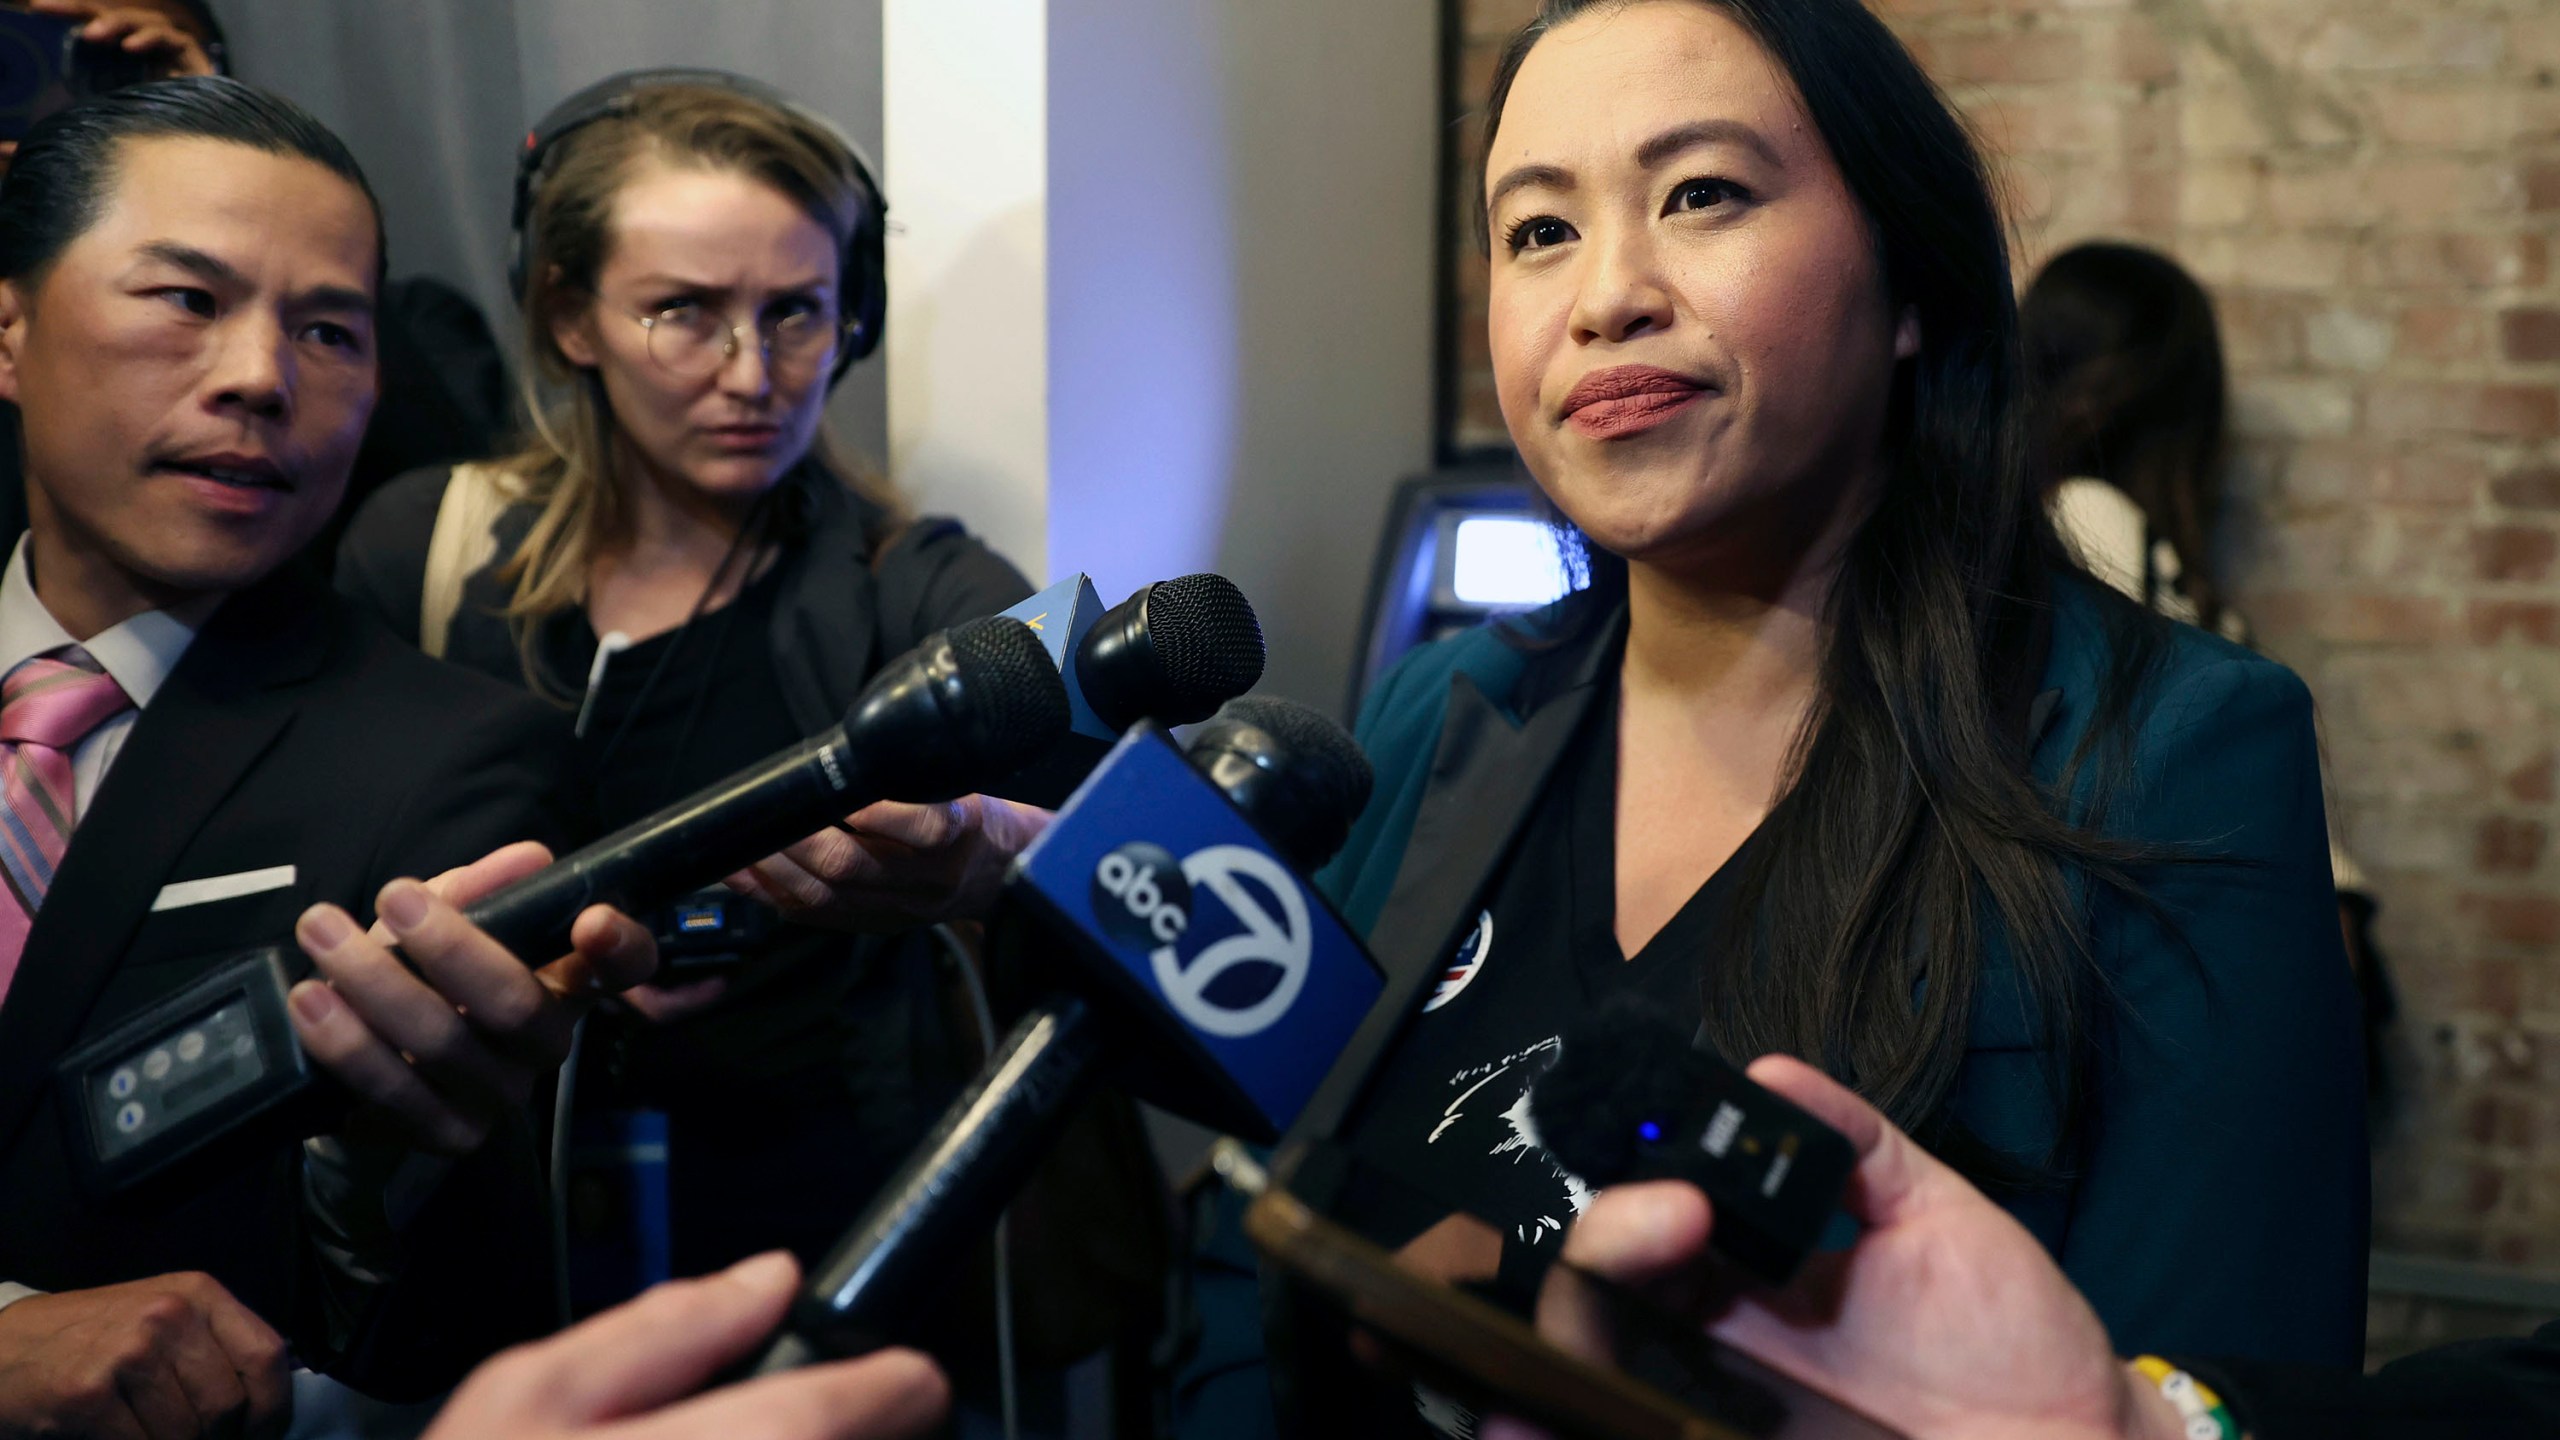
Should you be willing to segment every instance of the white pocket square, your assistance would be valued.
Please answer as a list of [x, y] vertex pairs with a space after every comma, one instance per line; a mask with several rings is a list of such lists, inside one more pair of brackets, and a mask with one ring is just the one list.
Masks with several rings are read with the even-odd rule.
[[154, 913], [188, 907], [291, 887], [297, 879], [296, 867], [289, 864], [173, 883], [163, 886], [150, 908]]

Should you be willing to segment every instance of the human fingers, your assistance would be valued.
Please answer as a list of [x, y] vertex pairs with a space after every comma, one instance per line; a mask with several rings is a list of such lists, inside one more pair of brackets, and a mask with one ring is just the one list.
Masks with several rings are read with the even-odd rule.
[[899, 1440], [924, 1434], [940, 1423], [948, 1407], [948, 1385], [930, 1359], [910, 1350], [887, 1350], [850, 1361], [816, 1366], [724, 1388], [668, 1409], [623, 1430], [630, 1440], [687, 1440], [700, 1435], [755, 1435], [761, 1440]]
[[182, 1377], [180, 1369], [202, 1370], [200, 1357], [187, 1352], [199, 1345], [210, 1348], [200, 1317], [180, 1285], [148, 1282], [131, 1288], [132, 1298], [113, 1309], [114, 1332], [102, 1338], [113, 1349], [111, 1362], [114, 1391], [136, 1420], [139, 1431], [153, 1440], [192, 1440], [210, 1430], [213, 1417], [200, 1412], [189, 1388], [191, 1383], [203, 1383], [203, 1377]]
[[1021, 852], [1055, 820], [1053, 811], [983, 794], [971, 794], [941, 805], [915, 805], [884, 801], [848, 817], [846, 824], [867, 838], [881, 839], [919, 851], [939, 850], [974, 841], [1008, 858]]
[[[505, 994], [494, 982], [474, 987], [456, 981], [468, 969], [454, 957], [452, 934], [427, 923], [409, 924], [408, 904], [435, 907], [422, 886], [412, 881], [385, 887], [383, 911], [402, 947], [402, 954], [355, 930], [341, 911], [329, 906], [313, 906], [297, 929], [297, 937], [339, 999], [382, 1041], [407, 1059], [433, 1087], [466, 1109], [491, 1108], [513, 1102], [524, 1083], [483, 1039]], [[509, 959], [481, 957], [480, 964], [489, 969], [515, 969], [513, 980], [523, 988], [539, 992], [540, 987]]]
[[951, 845], [978, 831], [980, 797], [972, 796], [936, 804], [885, 801], [877, 802], [848, 817], [845, 824], [865, 837], [889, 841], [917, 850], [935, 850]]
[[[920, 845], [894, 834], [858, 829], [849, 820], [845, 826], [820, 832], [790, 846], [776, 858], [788, 861], [826, 888], [820, 893], [828, 899], [846, 899], [844, 892], [856, 892], [865, 900], [894, 902], [906, 896], [947, 894], [958, 839]], [[908, 825], [903, 828], [908, 835], [930, 834], [931, 826]], [[807, 887], [795, 884], [792, 888], [808, 894]]]
[[[647, 1413], [689, 1394], [772, 1333], [790, 1303], [800, 1272], [788, 1253], [768, 1251], [710, 1277], [662, 1284], [527, 1351], [529, 1377], [546, 1397], [551, 1412], [575, 1424]], [[739, 1428], [715, 1433], [759, 1433], [751, 1428]]]
[[[507, 845], [470, 863], [447, 870], [423, 882], [429, 891], [458, 907], [467, 907], [492, 893], [547, 866], [553, 857], [549, 849], [537, 842], [523, 841]], [[389, 925], [378, 919], [370, 932], [386, 944], [394, 941]]]
[[199, 1440], [207, 1431], [178, 1378], [173, 1364], [167, 1356], [152, 1350], [133, 1357], [117, 1370], [116, 1389], [127, 1410], [134, 1416], [140, 1433], [150, 1440]]
[[[565, 1057], [573, 1019], [559, 1015], [556, 994], [535, 976], [527, 961], [469, 922], [458, 909], [415, 880], [395, 880], [384, 887], [377, 901], [379, 914], [392, 930], [406, 958], [440, 1005], [418, 1005], [413, 991], [400, 992], [410, 1003], [382, 1019], [398, 1029], [385, 1034], [441, 1080], [446, 1069], [465, 1082], [484, 1085], [496, 1080], [495, 1098], [515, 1100], [517, 1076], [499, 1074], [492, 1050], [521, 1063], [547, 1067]], [[460, 1029], [444, 1022], [463, 1019]]]
[[704, 1010], [724, 996], [728, 988], [726, 976], [713, 976], [699, 981], [670, 985], [642, 985], [622, 993], [622, 1002], [655, 1023], [664, 1024]]
[[1821, 1071], [1793, 1057], [1771, 1054], [1753, 1062], [1746, 1070], [1750, 1078], [1814, 1115], [1846, 1137], [1858, 1159], [1854, 1180], [1843, 1206], [1870, 1226], [1892, 1225], [1932, 1184], [1953, 1173], [1892, 1124], [1869, 1103]]
[[[811, 868], [815, 865], [826, 866], [844, 875], [858, 862], [859, 844], [832, 832], [822, 832], [758, 861], [741, 874], [751, 881], [750, 893], [784, 910], [811, 909], [823, 906], [836, 898], [834, 885]], [[853, 851], [853, 856], [843, 856], [842, 851]]]
[[245, 1421], [253, 1435], [289, 1417], [292, 1403], [290, 1349], [279, 1333], [209, 1276], [190, 1276], [189, 1281], [201, 1287], [197, 1303], [213, 1339], [221, 1349], [246, 1394]]
[[657, 970], [659, 959], [654, 933], [623, 913], [605, 905], [591, 905], [574, 920], [570, 931], [571, 953], [535, 971], [535, 979], [554, 997], [546, 1045], [555, 1043], [564, 1052], [573, 1024], [604, 997], [623, 993], [649, 980]]
[[1598, 1195], [1568, 1232], [1562, 1254], [1565, 1261], [1586, 1272], [1622, 1284], [1640, 1284], [1694, 1264], [1704, 1252], [1713, 1217], [1708, 1200], [1696, 1186], [1684, 1181], [1664, 1180], [1615, 1185]]
[[475, 1150], [487, 1134], [487, 1122], [448, 1103], [398, 1053], [382, 1040], [327, 982], [312, 978], [295, 985], [288, 998], [298, 1039], [308, 1053], [363, 1102], [392, 1120], [409, 1141], [438, 1154], [459, 1155]]
[[1619, 1284], [1640, 1284], [1692, 1266], [1702, 1258], [1712, 1221], [1711, 1207], [1697, 1187], [1677, 1180], [1616, 1185], [1599, 1194], [1568, 1231], [1560, 1259], [1541, 1287], [1536, 1308], [1537, 1328], [1559, 1347], [1590, 1360], [1608, 1361], [1614, 1341], [1611, 1300], [1588, 1276]]
[[99, 9], [79, 33], [80, 40], [93, 45], [117, 47], [130, 54], [161, 52], [182, 63], [197, 47], [193, 39], [157, 15], [143, 9], [114, 7]]
[[188, 1436], [236, 1432], [248, 1410], [248, 1396], [241, 1376], [211, 1330], [202, 1297], [188, 1293], [185, 1318], [172, 1326], [162, 1352], [170, 1380], [185, 1403]]

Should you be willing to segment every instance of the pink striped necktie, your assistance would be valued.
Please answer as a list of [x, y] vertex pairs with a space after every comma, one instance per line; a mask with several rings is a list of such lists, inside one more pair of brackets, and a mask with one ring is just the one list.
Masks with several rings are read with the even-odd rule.
[[4, 999], [14, 978], [33, 920], [67, 846], [76, 815], [72, 751], [103, 723], [131, 707], [131, 700], [112, 677], [102, 673], [86, 652], [75, 646], [19, 663], [0, 679], [0, 883], [0, 994]]

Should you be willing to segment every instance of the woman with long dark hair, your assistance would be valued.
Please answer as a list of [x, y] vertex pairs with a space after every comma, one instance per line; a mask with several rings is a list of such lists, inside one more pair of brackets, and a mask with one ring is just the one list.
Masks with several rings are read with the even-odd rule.
[[[1518, 454], [1583, 545], [1589, 586], [1547, 612], [1420, 650], [1379, 686], [1361, 717], [1379, 794], [1327, 878], [1412, 1009], [1344, 1120], [1355, 1169], [1344, 1211], [1423, 1271], [1523, 1298], [1587, 1191], [1540, 1150], [1524, 1096], [1576, 1012], [1634, 989], [1735, 1058], [1792, 1051], [1840, 1077], [1995, 1192], [2059, 1258], [2126, 1350], [2224, 1352], [2346, 1365], [2360, 1352], [2367, 1210], [2355, 1009], [2330, 905], [2309, 697], [2283, 667], [2129, 604], [2075, 567], [2044, 517], [2025, 454], [2016, 315], [2002, 225], [1977, 151], [1907, 52], [1857, 0], [1552, 0], [1503, 54], [1485, 120], [1491, 357]], [[1283, 1411], [1309, 1430], [1324, 1412], [1368, 1435], [1411, 1398], [1362, 1386], [1321, 1327], [1298, 1326]]]
[[2156, 611], [2245, 642], [2246, 632], [2226, 606], [2214, 572], [2212, 536], [2226, 455], [2227, 373], [2211, 301], [2193, 277], [2164, 254], [2127, 244], [2090, 241], [2058, 253], [2039, 270], [2021, 303], [2021, 323], [2034, 415], [2031, 463], [2060, 532], [2089, 572]]

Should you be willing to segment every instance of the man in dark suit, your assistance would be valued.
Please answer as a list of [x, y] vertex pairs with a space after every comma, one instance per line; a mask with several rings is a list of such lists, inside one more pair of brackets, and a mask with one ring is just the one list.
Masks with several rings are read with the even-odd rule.
[[[540, 846], [505, 843], [558, 832], [544, 804], [566, 755], [557, 717], [502, 685], [426, 660], [283, 566], [334, 510], [376, 394], [373, 318], [383, 270], [379, 210], [343, 145], [286, 101], [210, 77], [138, 85], [53, 117], [25, 140], [0, 191], [0, 396], [21, 407], [30, 527], [0, 573], [0, 1431], [182, 1435], [271, 1422], [281, 1407], [285, 1350], [379, 1392], [424, 1393], [548, 1318], [549, 1266], [521, 1107], [586, 1007], [655, 964], [646, 932], [600, 907], [579, 918], [575, 954], [536, 972], [469, 927], [452, 907], [544, 862]], [[301, 1043], [357, 1097], [355, 1115], [335, 1133], [208, 1156], [176, 1184], [105, 1202], [81, 1192], [48, 1092], [51, 1067], [71, 1046], [203, 973], [208, 957], [274, 940], [289, 927], [320, 970], [290, 997]]]

